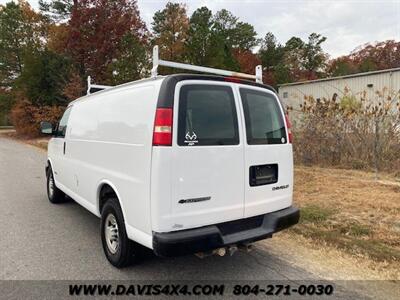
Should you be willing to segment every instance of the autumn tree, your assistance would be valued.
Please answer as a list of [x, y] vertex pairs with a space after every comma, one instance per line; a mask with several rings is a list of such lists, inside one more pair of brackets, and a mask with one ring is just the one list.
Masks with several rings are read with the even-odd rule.
[[326, 42], [326, 37], [316, 33], [311, 33], [308, 38], [308, 40], [303, 46], [303, 61], [302, 65], [306, 72], [307, 79], [315, 79], [319, 77], [317, 72], [323, 72], [326, 65], [327, 57], [326, 53], [322, 49], [322, 43]]
[[385, 41], [372, 44], [367, 44], [360, 47], [354, 51], [348, 56], [354, 63], [358, 65], [361, 71], [372, 71], [382, 69], [386, 69], [400, 67], [400, 43], [393, 40], [389, 40]]
[[[118, 55], [124, 52], [123, 46], [126, 46], [126, 40], [132, 37], [138, 41], [141, 47], [145, 47], [148, 39], [148, 35], [146, 27], [140, 16], [137, 6], [136, 0], [81, 0], [74, 5], [71, 13], [71, 17], [68, 23], [69, 28], [66, 47], [66, 51], [77, 65], [79, 71], [82, 76], [91, 75], [96, 82], [108, 82], [113, 81], [113, 71], [109, 66], [120, 59]], [[140, 54], [136, 59], [141, 59]]]
[[32, 10], [29, 4], [23, 0], [17, 3], [13, 2], [9, 2], [4, 6], [0, 5], [0, 85], [4, 87], [8, 87], [12, 86], [14, 80], [19, 77], [23, 70], [25, 58], [34, 51], [43, 47], [46, 33], [46, 20], [39, 14]]
[[0, 75], [1, 85], [6, 87], [11, 85], [13, 78], [18, 76], [22, 72], [23, 58], [26, 47], [29, 42], [28, 38], [23, 33], [23, 29], [21, 25], [24, 24], [22, 12], [18, 4], [11, 2], [6, 4], [6, 6], [1, 6], [0, 15]]
[[233, 54], [233, 49], [246, 50], [251, 50], [257, 43], [256, 33], [252, 25], [238, 21], [240, 20], [230, 12], [225, 9], [222, 9], [216, 13], [213, 19], [214, 23], [213, 29], [215, 33], [215, 41], [216, 45], [219, 45], [219, 51], [215, 54], [222, 59], [221, 63], [222, 67], [233, 70], [239, 70], [239, 65]]
[[133, 34], [127, 34], [121, 39], [120, 44], [116, 53], [116, 57], [108, 66], [108, 73], [113, 75], [109, 82], [114, 85], [139, 79], [149, 75], [150, 65], [150, 60], [149, 53], [150, 53], [139, 38]]
[[67, 42], [69, 34], [69, 28], [67, 24], [62, 24], [52, 23], [48, 25], [48, 30], [46, 48], [54, 52], [68, 56], [67, 49]]
[[330, 61], [329, 64], [328, 72], [330, 76], [335, 76], [346, 75], [361, 72], [375, 71], [376, 70], [387, 69], [400, 67], [400, 43], [393, 40], [389, 40], [371, 44], [366, 44], [358, 47], [348, 55], [337, 58]]
[[86, 82], [84, 82], [78, 72], [72, 67], [71, 67], [67, 81], [63, 87], [61, 95], [65, 98], [67, 102], [72, 101], [84, 95], [84, 94], [86, 90]]
[[251, 24], [243, 22], [238, 22], [235, 27], [233, 32], [232, 33], [232, 47], [238, 49], [251, 51], [250, 50], [257, 45], [259, 41], [256, 37], [257, 37], [257, 34], [254, 28]]
[[3, 89], [5, 88], [0, 88], [0, 126], [9, 125], [9, 111], [11, 110], [14, 100], [9, 90]]
[[263, 68], [263, 75], [266, 82], [273, 85], [290, 82], [291, 80], [288, 67], [284, 60], [285, 52], [285, 47], [280, 44], [277, 40], [273, 33], [268, 32], [265, 36], [261, 41], [260, 48], [258, 54], [261, 60]]
[[259, 53], [260, 58], [262, 62], [263, 66], [266, 70], [271, 70], [275, 68], [279, 63], [282, 63], [284, 53], [284, 49], [282, 45], [278, 43], [276, 37], [269, 31], [261, 41]]
[[214, 56], [215, 44], [213, 43], [214, 37], [213, 27], [212, 12], [206, 7], [201, 7], [194, 11], [190, 18], [189, 25], [188, 34], [187, 38], [185, 42], [186, 56], [188, 61], [193, 64], [197, 65], [210, 66], [214, 66], [214, 62], [215, 54]]
[[284, 47], [284, 62], [289, 70], [290, 76], [290, 81], [299, 81], [302, 77], [302, 73], [303, 69], [302, 69], [304, 53], [304, 43], [301, 38], [297, 37], [291, 37], [286, 43]]
[[250, 74], [254, 74], [256, 66], [261, 65], [261, 59], [255, 54], [249, 50], [235, 49], [234, 48], [233, 53], [233, 54], [238, 63], [240, 67], [240, 71], [246, 73]]
[[47, 41], [46, 45], [47, 49], [60, 54], [68, 55], [67, 50], [68, 50], [67, 46], [69, 34], [70, 27], [68, 21], [71, 15], [73, 8], [77, 6], [78, 2], [77, 0], [39, 0], [39, 8], [42, 14], [53, 22], [49, 22], [48, 29]]
[[291, 76], [291, 72], [289, 68], [284, 63], [280, 63], [274, 68], [273, 73], [273, 79], [275, 84], [280, 84], [292, 82], [293, 80]]
[[46, 51], [37, 52], [26, 58], [24, 68], [16, 83], [17, 89], [24, 92], [28, 99], [32, 104], [37, 106], [46, 105], [64, 105], [67, 103], [67, 99], [63, 94], [63, 90], [69, 79], [71, 68], [71, 64], [70, 60], [56, 53], [45, 50]]
[[[236, 69], [238, 69], [237, 63], [232, 55], [230, 43], [227, 44], [226, 38], [231, 35], [227, 31], [226, 21], [225, 24], [214, 15], [212, 13], [207, 7], [201, 7], [193, 12], [189, 24], [188, 36], [186, 42], [186, 57], [189, 62], [193, 64], [221, 68], [232, 68], [233, 63]], [[238, 19], [233, 16], [235, 23]], [[220, 21], [217, 25], [216, 20]], [[229, 65], [225, 64], [228, 60]]]
[[288, 82], [303, 80], [315, 79], [324, 75], [328, 56], [322, 49], [322, 45], [327, 39], [319, 34], [313, 33], [309, 35], [307, 42], [298, 37], [291, 37], [286, 43], [283, 49], [283, 55], [282, 59], [285, 65], [280, 65], [280, 75], [284, 77], [289, 74]]
[[254, 29], [252, 25], [248, 23], [240, 22], [239, 19], [230, 12], [225, 9], [222, 9], [215, 14], [214, 19], [214, 29], [217, 34], [223, 39], [225, 43], [228, 47], [237, 49], [246, 50], [250, 50], [258, 44], [257, 34]]
[[186, 6], [182, 4], [168, 2], [165, 8], [156, 12], [153, 17], [152, 27], [154, 36], [154, 43], [159, 45], [160, 54], [165, 60], [179, 61], [183, 59], [185, 50], [185, 44], [188, 34], [189, 24], [189, 20], [187, 16]]
[[52, 0], [48, 1], [44, 0], [39, 0], [39, 7], [42, 12], [53, 19], [54, 20], [60, 22], [60, 21], [64, 21], [69, 18], [72, 11], [73, 7], [77, 5], [78, 1], [79, 0]]
[[358, 66], [347, 56], [342, 56], [330, 61], [327, 72], [331, 76], [342, 76], [351, 74], [356, 73], [359, 71]]

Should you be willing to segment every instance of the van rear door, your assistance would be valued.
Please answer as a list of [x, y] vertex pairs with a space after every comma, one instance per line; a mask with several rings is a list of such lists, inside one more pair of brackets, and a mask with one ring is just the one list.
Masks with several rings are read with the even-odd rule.
[[245, 140], [244, 144], [245, 162], [245, 174], [244, 178], [245, 196], [245, 202], [244, 217], [249, 217], [283, 209], [290, 206], [292, 202], [293, 184], [293, 164], [292, 145], [288, 140], [288, 134], [285, 124], [284, 112], [276, 95], [267, 89], [245, 85], [237, 85], [242, 105], [245, 128]]
[[243, 218], [244, 212], [244, 156], [243, 131], [240, 125], [240, 104], [235, 89], [234, 84], [226, 82], [214, 82], [207, 80], [186, 80], [178, 83], [175, 90], [174, 121], [174, 133], [173, 152], [171, 216], [175, 222], [174, 229], [183, 229], [196, 227]]

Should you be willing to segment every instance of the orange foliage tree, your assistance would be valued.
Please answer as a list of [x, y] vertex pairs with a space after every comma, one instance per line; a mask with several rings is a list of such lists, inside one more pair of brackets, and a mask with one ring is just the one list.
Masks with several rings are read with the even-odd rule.
[[118, 58], [117, 53], [122, 45], [121, 41], [128, 35], [134, 36], [145, 43], [148, 33], [145, 24], [140, 17], [137, 5], [136, 0], [117, 0], [113, 1], [105, 0], [82, 0], [75, 3], [71, 12], [71, 17], [68, 23], [68, 34], [66, 47], [66, 51], [73, 59], [77, 65], [81, 74], [86, 75], [90, 74], [97, 82], [106, 81], [112, 76], [109, 71], [108, 65]]
[[11, 111], [11, 119], [15, 129], [20, 136], [31, 137], [36, 137], [40, 135], [40, 122], [45, 120], [50, 122], [54, 124], [58, 122], [64, 110], [64, 108], [60, 106], [49, 106], [47, 105], [39, 107], [34, 105], [29, 101], [22, 95], [19, 95], [19, 100], [14, 106]]
[[253, 53], [249, 50], [234, 49], [233, 52], [235, 58], [238, 62], [241, 70], [242, 72], [252, 74], [255, 72], [255, 68], [256, 66], [261, 64], [261, 60], [257, 55]]
[[154, 14], [152, 26], [154, 37], [154, 43], [159, 45], [161, 56], [168, 60], [178, 61], [182, 59], [185, 51], [185, 40], [187, 39], [189, 26], [189, 19], [186, 10], [186, 6], [182, 4], [168, 2], [166, 6], [163, 10], [158, 11]]
[[332, 76], [348, 75], [354, 73], [371, 71], [394, 68], [400, 67], [400, 42], [392, 40], [385, 41], [372, 44], [366, 44], [359, 47], [350, 54], [346, 56], [339, 57], [330, 61], [328, 73]]

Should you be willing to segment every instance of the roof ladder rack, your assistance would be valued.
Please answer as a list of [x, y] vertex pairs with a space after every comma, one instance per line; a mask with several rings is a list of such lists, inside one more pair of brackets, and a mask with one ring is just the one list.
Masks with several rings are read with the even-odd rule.
[[242, 73], [231, 71], [225, 70], [206, 67], [192, 65], [163, 60], [159, 59], [159, 49], [157, 45], [153, 47], [153, 67], [151, 71], [151, 75], [153, 78], [157, 77], [157, 71], [159, 66], [164, 66], [168, 67], [181, 69], [195, 71], [220, 75], [236, 77], [255, 80], [258, 83], [262, 83], [262, 66], [260, 65], [256, 66], [255, 71], [255, 75]]
[[91, 90], [92, 88], [102, 90], [107, 89], [112, 87], [113, 86], [100, 85], [92, 84], [91, 81], [91, 76], [88, 76], [87, 79], [87, 84], [88, 86], [87, 91], [87, 95], [90, 95], [91, 94]]

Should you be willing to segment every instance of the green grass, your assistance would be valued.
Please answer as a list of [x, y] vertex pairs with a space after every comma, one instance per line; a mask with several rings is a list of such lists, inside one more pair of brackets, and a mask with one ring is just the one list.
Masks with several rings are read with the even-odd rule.
[[[371, 230], [372, 229], [361, 226], [348, 226], [347, 230], [343, 230], [344, 226], [342, 225], [339, 229], [325, 228], [322, 226], [316, 226], [312, 224], [304, 224], [302, 225], [295, 226], [290, 230], [296, 233], [331, 246], [341, 249], [349, 253], [366, 255], [376, 261], [400, 261], [400, 251], [397, 249], [387, 244], [383, 241], [375, 239], [361, 239], [360, 236], [370, 234]], [[345, 234], [346, 231], [350, 234]]]
[[333, 209], [324, 208], [317, 205], [311, 204], [303, 207], [301, 207], [300, 214], [301, 215], [300, 220], [301, 223], [320, 223], [324, 222], [331, 216], [335, 213]]
[[368, 226], [356, 223], [352, 224], [351, 224], [347, 227], [349, 235], [358, 237], [363, 236], [367, 236], [371, 234], [372, 232], [371, 228]]
[[293, 232], [323, 243], [343, 250], [348, 253], [365, 255], [376, 261], [400, 261], [400, 251], [386, 243], [382, 240], [374, 239], [372, 235], [373, 229], [369, 226], [361, 224], [356, 221], [345, 221], [341, 223], [333, 222], [336, 212], [334, 209], [322, 207], [315, 204], [311, 204], [301, 207], [301, 214], [300, 223], [289, 230]]

